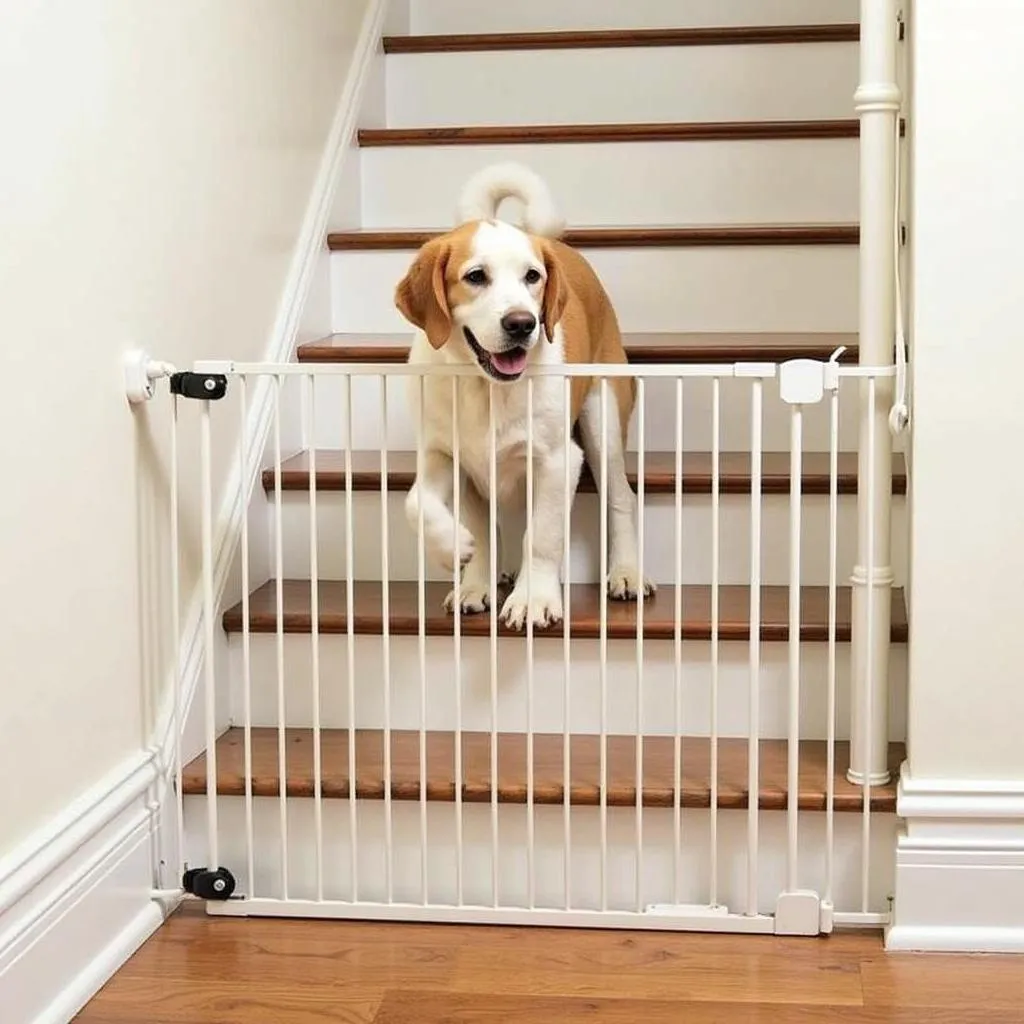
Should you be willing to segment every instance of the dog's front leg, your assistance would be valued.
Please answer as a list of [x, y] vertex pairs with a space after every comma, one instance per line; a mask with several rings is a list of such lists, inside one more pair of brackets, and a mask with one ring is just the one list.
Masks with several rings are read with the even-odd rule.
[[458, 558], [460, 566], [470, 561], [476, 552], [474, 535], [460, 523], [456, 523], [449, 505], [456, 484], [452, 460], [448, 454], [434, 448], [424, 452], [422, 462], [418, 467], [416, 481], [407, 496], [405, 507], [408, 524], [418, 533], [421, 514], [423, 522], [423, 539], [428, 557], [446, 572], [453, 573], [455, 569], [457, 536]]
[[534, 463], [533, 510], [527, 509], [527, 514], [533, 516], [532, 546], [528, 527], [524, 535], [521, 567], [514, 588], [503, 605], [501, 617], [513, 629], [523, 629], [528, 617], [537, 626], [543, 627], [561, 621], [563, 614], [562, 590], [560, 577], [565, 531], [569, 527], [565, 520], [565, 479], [567, 458], [570, 494], [570, 506], [576, 490], [583, 461], [583, 452], [577, 443], [570, 441], [568, 447], [546, 455], [535, 454]]
[[[462, 492], [460, 518], [467, 526], [475, 541], [475, 551], [465, 566], [459, 589], [460, 610], [467, 613], [479, 613], [489, 609], [491, 601], [491, 579], [490, 508], [488, 500], [482, 496], [471, 478], [467, 477]], [[456, 595], [454, 587], [445, 600], [445, 610], [454, 611]]]

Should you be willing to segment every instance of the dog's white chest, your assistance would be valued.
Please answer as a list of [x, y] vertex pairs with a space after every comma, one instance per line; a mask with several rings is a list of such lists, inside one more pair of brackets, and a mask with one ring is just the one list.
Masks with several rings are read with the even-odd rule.
[[[459, 381], [457, 411], [454, 406], [450, 380], [442, 383], [428, 400], [429, 421], [425, 424], [432, 443], [454, 454], [457, 448], [460, 467], [482, 495], [490, 496], [492, 471], [500, 499], [519, 489], [525, 479], [528, 465], [528, 451], [532, 445], [534, 461], [544, 459], [564, 442], [564, 409], [560, 401], [560, 381], [534, 379], [532, 398], [528, 397], [526, 381], [507, 387], [488, 388], [487, 383], [464, 379]], [[494, 437], [494, 455], [492, 468], [491, 444]]]

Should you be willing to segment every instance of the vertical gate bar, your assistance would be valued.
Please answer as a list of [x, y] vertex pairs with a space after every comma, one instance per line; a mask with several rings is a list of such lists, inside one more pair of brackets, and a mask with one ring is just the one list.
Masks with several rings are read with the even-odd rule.
[[788, 642], [789, 652], [789, 676], [787, 748], [787, 891], [798, 890], [799, 868], [799, 818], [798, 814], [800, 718], [800, 594], [801, 572], [801, 496], [802, 474], [802, 405], [796, 404], [791, 407], [790, 468], [790, 561]]
[[489, 383], [489, 464], [488, 468], [490, 581], [490, 703], [491, 707], [489, 764], [490, 769], [491, 849], [492, 859], [492, 898], [494, 908], [499, 907], [499, 828], [498, 805], [498, 645], [498, 574], [497, 483], [495, 385]]
[[718, 784], [719, 762], [719, 623], [720, 551], [720, 434], [721, 380], [716, 376], [713, 380], [712, 407], [712, 514], [711, 653], [710, 763], [710, 906], [718, 906]]
[[274, 378], [274, 500], [275, 538], [275, 591], [277, 698], [277, 721], [279, 796], [279, 814], [281, 853], [281, 883], [282, 899], [288, 899], [288, 867], [289, 863], [288, 840], [286, 711], [284, 653], [283, 544], [282, 523], [282, 452], [281, 429], [281, 395], [283, 384], [283, 377], [278, 373]]
[[833, 904], [834, 899], [834, 868], [835, 850], [834, 825], [836, 714], [836, 661], [838, 482], [839, 422], [839, 384], [830, 396], [830, 450], [829, 547], [827, 689], [826, 816], [825, 903]]
[[600, 670], [600, 769], [599, 788], [601, 849], [600, 864], [601, 899], [600, 907], [602, 911], [607, 910], [608, 893], [607, 889], [608, 829], [607, 780], [607, 675], [608, 581], [608, 503], [607, 378], [602, 376], [600, 382], [600, 423], [601, 435], [600, 510], [599, 652]]
[[211, 406], [209, 399], [201, 402], [201, 447], [202, 497], [201, 524], [204, 642], [205, 706], [207, 786], [207, 814], [209, 869], [214, 870], [220, 867], [218, 831], [217, 754], [216, 700], [214, 654], [214, 620], [212, 523]]
[[345, 375], [345, 386], [346, 429], [345, 434], [346, 584], [346, 653], [347, 657], [348, 791], [351, 902], [359, 902], [358, 857], [359, 853], [357, 801], [355, 670], [354, 597], [354, 531], [352, 461], [353, 443], [352, 376]]
[[[564, 459], [563, 497], [564, 501], [563, 518], [565, 527], [563, 537], [563, 667], [564, 691], [562, 751], [563, 765], [564, 894], [564, 905], [566, 910], [571, 909], [571, 671], [571, 521], [572, 501], [570, 469], [570, 458]], [[565, 447], [567, 454], [572, 443], [571, 394], [572, 379], [566, 375], [563, 379], [563, 431]]]
[[[869, 515], [867, 522], [867, 541], [866, 650], [864, 701], [865, 726], [864, 737], [867, 770], [863, 775], [861, 912], [868, 913], [870, 898], [870, 866], [872, 773], [870, 769], [874, 762], [875, 753], [874, 748], [875, 732], [873, 714], [875, 678], [875, 633], [874, 606], [876, 597], [875, 531], [876, 527], [874, 515]], [[869, 415], [867, 426], [868, 449], [867, 454], [867, 501], [869, 510], [875, 508], [876, 439], [875, 418]], [[877, 381], [872, 375], [868, 380], [868, 403], [870, 409], [875, 409]]]
[[[319, 902], [324, 900], [323, 835], [322, 768], [320, 641], [319, 596], [319, 563], [318, 540], [316, 431], [308, 439], [310, 488], [309, 495], [311, 643], [313, 750], [313, 761], [316, 897]], [[307, 422], [316, 425], [316, 375], [311, 373], [303, 379], [308, 383], [308, 409]], [[307, 394], [304, 387], [303, 398]]]
[[453, 376], [452, 434], [453, 454], [455, 539], [454, 596], [454, 622], [453, 637], [455, 662], [454, 674], [456, 722], [454, 754], [456, 853], [456, 886], [457, 904], [461, 906], [463, 902], [463, 805], [462, 666], [461, 552], [460, 547], [461, 517], [461, 489], [462, 485], [459, 414], [458, 378]]
[[380, 445], [381, 504], [382, 634], [384, 717], [383, 751], [385, 822], [385, 877], [386, 903], [393, 904], [393, 841], [391, 679], [389, 523], [388, 496], [388, 399], [387, 376], [381, 373], [381, 422]]
[[[417, 564], [418, 614], [418, 647], [420, 672], [419, 783], [421, 863], [421, 901], [424, 906], [428, 904], [428, 849], [426, 775], [426, 741], [427, 675], [426, 635], [425, 623], [426, 615], [425, 581], [426, 577], [424, 503], [422, 494], [417, 504]], [[418, 391], [417, 464], [416, 479], [421, 481], [426, 479], [424, 460], [423, 436], [424, 430], [425, 376], [421, 374], [415, 379]]]
[[642, 376], [637, 379], [638, 431], [638, 505], [637, 526], [638, 560], [640, 575], [638, 583], [636, 631], [636, 672], [637, 678], [635, 764], [636, 785], [635, 802], [636, 885], [636, 910], [639, 914], [643, 909], [643, 867], [644, 863], [643, 844], [643, 816], [644, 728], [643, 724], [644, 680], [643, 658], [645, 583], [645, 469], [645, 382]]
[[681, 904], [682, 812], [682, 650], [683, 617], [682, 602], [683, 570], [683, 409], [683, 377], [677, 377], [675, 391], [675, 553], [674, 608], [674, 711], [673, 764], [673, 903]]
[[749, 654], [750, 687], [749, 692], [748, 783], [748, 843], [747, 914], [752, 916], [758, 913], [759, 805], [760, 644], [761, 624], [761, 541], [762, 427], [763, 381], [755, 378], [752, 382], [751, 500], [751, 570], [750, 593]]
[[185, 869], [183, 768], [182, 759], [182, 675], [180, 594], [181, 590], [179, 488], [178, 420], [178, 395], [170, 394], [170, 500], [171, 596], [171, 647], [173, 658], [173, 713], [176, 830], [174, 886], [180, 884]]
[[534, 636], [533, 613], [534, 503], [533, 402], [533, 377], [526, 380], [526, 545], [527, 549], [525, 565], [527, 594], [526, 641], [527, 665], [526, 706], [527, 726], [526, 739], [527, 779], [527, 844], [528, 908], [533, 909], [535, 905], [535, 837], [534, 776]]
[[[242, 487], [240, 493], [241, 543], [242, 639], [243, 677], [243, 706], [245, 801], [245, 832], [248, 896], [255, 898], [255, 857], [252, 746], [252, 691], [251, 658], [249, 535], [248, 524], [248, 488]], [[238, 377], [240, 420], [240, 451], [247, 452], [248, 378], [243, 374]]]

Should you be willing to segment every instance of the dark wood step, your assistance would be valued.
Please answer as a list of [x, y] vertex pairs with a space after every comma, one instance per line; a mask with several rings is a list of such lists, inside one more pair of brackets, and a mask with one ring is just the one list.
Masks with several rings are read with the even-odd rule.
[[[857, 245], [859, 241], [859, 226], [855, 224], [765, 224], [761, 225], [734, 225], [599, 227], [568, 229], [562, 237], [567, 244], [584, 249], [732, 247], [767, 246], [814, 246]], [[394, 251], [413, 250], [443, 233], [444, 229], [360, 229], [329, 233], [328, 246], [333, 251]]]
[[858, 42], [860, 37], [859, 23], [829, 24], [628, 29], [384, 36], [383, 45], [385, 53], [438, 53], [514, 50], [586, 49], [595, 48], [719, 46], [724, 45], [761, 45], [848, 42]]
[[[643, 743], [642, 803], [649, 808], [675, 807], [673, 736], [647, 736]], [[600, 739], [592, 735], [571, 736], [569, 800], [574, 805], [594, 806], [600, 804]], [[456, 789], [455, 732], [432, 731], [426, 734], [425, 796], [431, 801], [454, 802]], [[534, 735], [534, 801], [542, 806], [564, 803], [563, 738], [559, 733]], [[461, 798], [468, 803], [488, 803], [492, 798], [490, 733], [464, 732], [462, 736]], [[526, 804], [528, 767], [525, 734], [499, 733], [496, 793], [499, 803]], [[631, 807], [636, 803], [635, 737], [614, 734], [607, 739], [606, 794], [608, 806]], [[680, 801], [685, 808], [710, 808], [710, 741], [702, 736], [682, 738]], [[731, 810], [748, 808], [747, 739], [719, 739], [718, 807]], [[787, 743], [783, 739], [760, 740], [758, 806], [763, 810], [784, 811], [788, 804]], [[392, 730], [390, 797], [404, 801], [421, 799], [419, 732]], [[285, 732], [285, 792], [289, 798], [314, 797], [313, 730], [292, 728]], [[383, 731], [357, 730], [355, 797], [380, 801], [385, 795]], [[826, 810], [827, 747], [824, 741], [801, 741], [797, 806], [804, 811]], [[346, 729], [322, 729], [321, 734], [321, 793], [325, 799], [343, 799], [349, 796], [348, 733]], [[277, 797], [281, 788], [277, 729], [258, 728], [251, 730], [251, 786], [255, 797]], [[217, 793], [226, 796], [245, 796], [247, 778], [243, 728], [234, 727], [217, 740]], [[835, 751], [835, 810], [857, 813], [863, 809], [864, 791], [846, 780], [850, 743], [838, 742]], [[206, 757], [200, 754], [183, 771], [183, 791], [187, 796], [206, 793]], [[872, 787], [871, 806], [874, 811], [895, 812], [896, 784]], [[904, 744], [889, 744], [888, 762], [894, 780], [905, 754]]]
[[[644, 462], [644, 482], [646, 495], [674, 495], [676, 491], [676, 457], [674, 452], [647, 452]], [[751, 493], [751, 458], [749, 452], [722, 452], [719, 461], [720, 494], [745, 495]], [[683, 452], [682, 490], [685, 495], [712, 494], [712, 456], [706, 452]], [[344, 451], [331, 449], [316, 451], [317, 491], [344, 491], [346, 487], [346, 461]], [[801, 489], [805, 495], [827, 495], [830, 491], [830, 457], [828, 453], [808, 452], [802, 456]], [[351, 458], [352, 490], [378, 493], [381, 489], [381, 461], [379, 451], [354, 451]], [[785, 452], [765, 452], [762, 458], [762, 494], [788, 495], [790, 486], [790, 455]], [[415, 476], [416, 454], [413, 450], [388, 452], [387, 485], [390, 491], [404, 491], [411, 487]], [[304, 452], [285, 460], [281, 468], [281, 488], [286, 491], [308, 491], [310, 487], [310, 453]], [[857, 454], [843, 451], [838, 457], [837, 492], [849, 496], [857, 493]], [[902, 455], [895, 454], [892, 461], [893, 494], [906, 494], [905, 462]], [[578, 488], [581, 493], [595, 493], [598, 488], [589, 468], [585, 465]], [[638, 456], [627, 452], [627, 473], [635, 491], [638, 484]], [[269, 493], [274, 492], [276, 475], [272, 467], [262, 472], [263, 487]]]
[[859, 138], [859, 120], [853, 119], [723, 122], [588, 123], [582, 124], [471, 126], [361, 129], [358, 133], [359, 144], [363, 147], [546, 144], [633, 142], [676, 142], [835, 139]]
[[[719, 587], [719, 636], [724, 642], [750, 639], [750, 587], [734, 585]], [[419, 634], [419, 586], [414, 580], [390, 583], [388, 625], [391, 636], [415, 636]], [[571, 636], [586, 640], [600, 637], [600, 587], [595, 584], [572, 584], [570, 626]], [[382, 610], [383, 586], [379, 581], [354, 581], [353, 633], [360, 635], [382, 635], [384, 622]], [[711, 637], [711, 586], [689, 585], [682, 587], [682, 638], [705, 641]], [[829, 634], [828, 587], [802, 587], [800, 601], [800, 639], [809, 642], [826, 642]], [[344, 635], [348, 627], [346, 580], [319, 580], [319, 633]], [[309, 580], [281, 580], [284, 613], [282, 626], [284, 633], [305, 634], [311, 633], [311, 609]], [[761, 587], [761, 638], [765, 641], [785, 641], [789, 637], [788, 588], [784, 586]], [[644, 603], [643, 634], [646, 639], [673, 639], [676, 631], [674, 587], [665, 585]], [[271, 579], [250, 594], [249, 625], [253, 633], [274, 633], [277, 629], [277, 582]], [[427, 636], [453, 636], [454, 618], [443, 609], [443, 601], [451, 586], [447, 583], [428, 582], [425, 588], [424, 629]], [[607, 601], [607, 636], [612, 639], [635, 639], [637, 632], [637, 603]], [[849, 588], [837, 589], [837, 641], [849, 642], [851, 626], [851, 594]], [[893, 591], [891, 640], [905, 643], [908, 631], [903, 589]], [[490, 614], [462, 615], [462, 636], [485, 637], [490, 636]], [[241, 601], [223, 614], [223, 628], [231, 634], [243, 630]], [[537, 637], [563, 637], [562, 624], [535, 632]], [[522, 638], [523, 633], [511, 631], [499, 623], [499, 635]], [[409, 529], [404, 522], [394, 528]], [[499, 590], [499, 602], [506, 591]]]
[[[845, 346], [846, 350], [840, 358], [843, 363], [856, 362], [858, 339], [857, 334], [819, 333], [684, 333], [636, 333], [623, 335], [629, 362], [637, 364], [672, 363], [684, 364], [757, 361], [778, 362], [798, 358], [827, 360], [838, 347]], [[407, 360], [412, 327], [408, 333], [369, 336], [365, 334], [337, 334], [298, 346], [297, 357], [299, 362], [362, 363], [403, 363]]]

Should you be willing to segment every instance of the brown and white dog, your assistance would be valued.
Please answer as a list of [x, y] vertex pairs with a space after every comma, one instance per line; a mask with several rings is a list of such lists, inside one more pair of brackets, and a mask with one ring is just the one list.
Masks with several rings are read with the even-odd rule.
[[[524, 166], [505, 164], [484, 169], [466, 183], [459, 207], [459, 227], [424, 244], [395, 293], [396, 306], [418, 330], [409, 354], [409, 363], [473, 365], [479, 373], [458, 378], [457, 441], [462, 476], [460, 524], [453, 517], [453, 378], [443, 374], [427, 375], [423, 382], [424, 405], [419, 407], [420, 382], [414, 378], [411, 399], [423, 456], [405, 506], [408, 520], [416, 530], [422, 518], [427, 555], [440, 566], [453, 573], [457, 549], [462, 566], [461, 609], [476, 613], [488, 608], [491, 593], [489, 500], [497, 500], [498, 507], [523, 494], [527, 463], [527, 383], [522, 378], [529, 365], [624, 363], [626, 358], [614, 309], [594, 270], [578, 252], [556, 239], [563, 229], [544, 181]], [[595, 477], [600, 480], [602, 443], [607, 447], [610, 552], [607, 584], [610, 597], [631, 600], [654, 591], [637, 562], [636, 499], [626, 477], [623, 452], [636, 392], [635, 379], [619, 377], [608, 380], [605, 438], [601, 439], [601, 391], [595, 378], [572, 378], [570, 424], [578, 427], [583, 449], [565, 432], [564, 377], [537, 374], [532, 381], [533, 521], [532, 560], [525, 535], [519, 572], [500, 613], [507, 626], [522, 629], [528, 617], [540, 627], [561, 621], [563, 611], [560, 573], [564, 544], [566, 460], [572, 499], [585, 455]], [[501, 201], [512, 196], [524, 203], [524, 229], [495, 219]], [[493, 399], [496, 495], [491, 495], [491, 403]], [[454, 590], [445, 605], [453, 607]]]

